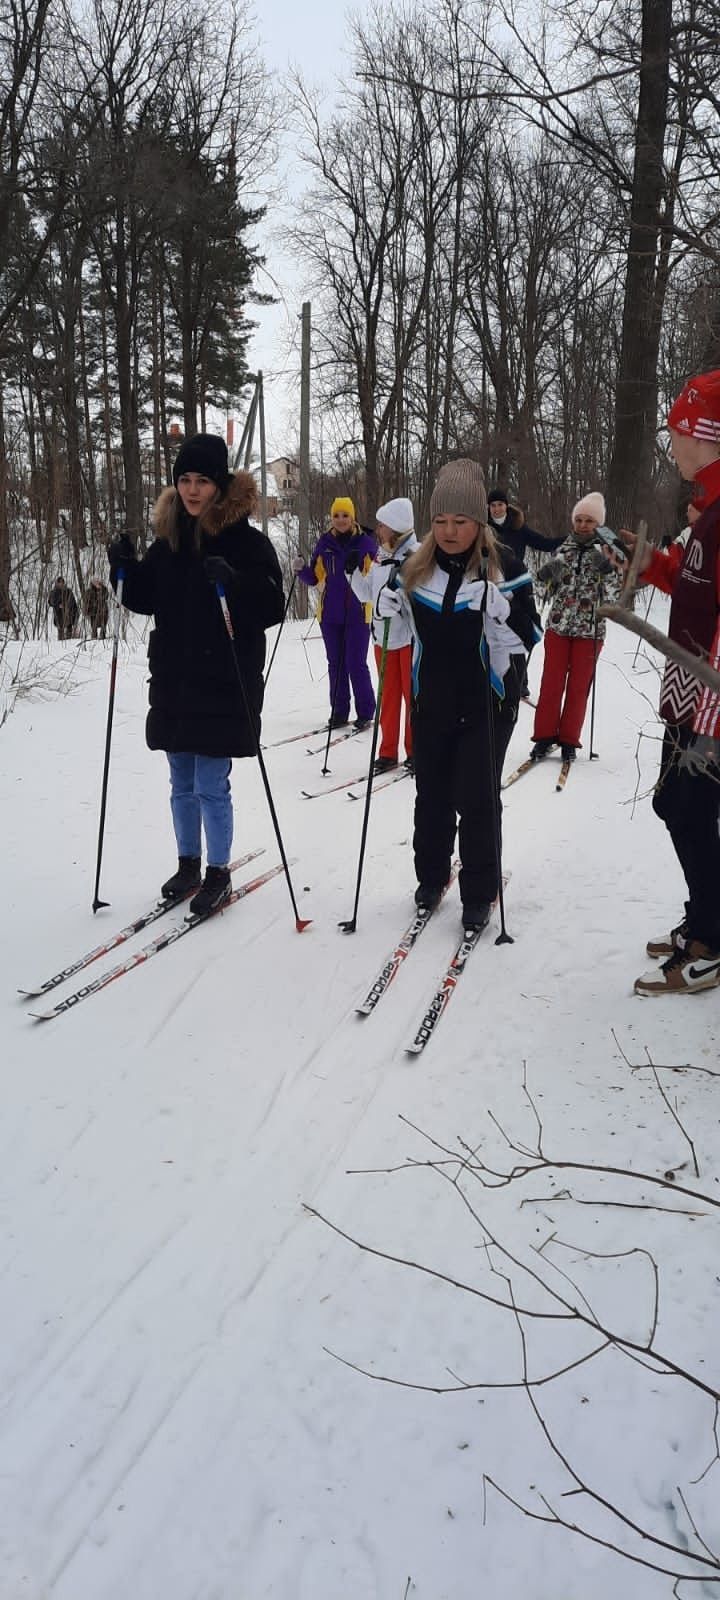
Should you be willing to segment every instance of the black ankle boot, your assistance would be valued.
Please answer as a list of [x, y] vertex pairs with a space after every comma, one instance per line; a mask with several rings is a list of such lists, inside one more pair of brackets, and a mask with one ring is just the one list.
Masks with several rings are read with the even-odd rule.
[[180, 856], [178, 862], [178, 871], [161, 886], [161, 898], [168, 900], [182, 899], [201, 884], [201, 857]]
[[190, 902], [189, 911], [192, 916], [206, 916], [215, 911], [228, 899], [232, 888], [230, 872], [227, 868], [207, 866], [202, 886]]

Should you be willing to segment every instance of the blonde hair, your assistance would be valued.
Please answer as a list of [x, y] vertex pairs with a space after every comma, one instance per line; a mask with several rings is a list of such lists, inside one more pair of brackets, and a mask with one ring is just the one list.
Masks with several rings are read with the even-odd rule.
[[[471, 549], [465, 575], [470, 579], [480, 574], [483, 561], [487, 558], [487, 577], [497, 583], [503, 576], [499, 553], [499, 542], [488, 525], [479, 524], [477, 537]], [[422, 540], [417, 551], [410, 555], [403, 564], [401, 578], [404, 587], [408, 593], [426, 582], [436, 564], [438, 545], [432, 530]]]

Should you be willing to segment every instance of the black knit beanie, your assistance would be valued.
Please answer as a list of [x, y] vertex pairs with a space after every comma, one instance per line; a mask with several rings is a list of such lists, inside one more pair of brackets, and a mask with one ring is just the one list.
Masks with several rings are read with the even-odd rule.
[[222, 492], [226, 489], [229, 479], [227, 446], [221, 436], [200, 433], [183, 442], [173, 465], [172, 475], [175, 488], [182, 474], [195, 472], [214, 482]]
[[503, 490], [497, 487], [493, 487], [488, 492], [488, 504], [495, 502], [501, 502], [508, 506], [509, 502], [507, 493]]

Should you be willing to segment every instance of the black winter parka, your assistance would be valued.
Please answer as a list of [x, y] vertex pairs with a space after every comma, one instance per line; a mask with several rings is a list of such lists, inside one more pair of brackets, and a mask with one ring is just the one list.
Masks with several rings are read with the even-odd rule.
[[[236, 575], [225, 588], [234, 631], [236, 656], [257, 733], [260, 729], [265, 655], [265, 629], [280, 622], [283, 614], [282, 575], [272, 542], [247, 520], [257, 504], [257, 487], [250, 473], [237, 472], [219, 501], [213, 503], [197, 524], [188, 518], [173, 487], [162, 491], [153, 513], [156, 536], [142, 560], [123, 561], [115, 546], [110, 548], [111, 580], [116, 590], [119, 565], [124, 567], [123, 604], [132, 611], [155, 616], [148, 649], [150, 684], [146, 737], [149, 748], [217, 757], [241, 757], [255, 755], [255, 743], [237, 677], [216, 589], [205, 573], [204, 562], [209, 555], [224, 557]], [[176, 515], [179, 543], [175, 550], [170, 541]]]

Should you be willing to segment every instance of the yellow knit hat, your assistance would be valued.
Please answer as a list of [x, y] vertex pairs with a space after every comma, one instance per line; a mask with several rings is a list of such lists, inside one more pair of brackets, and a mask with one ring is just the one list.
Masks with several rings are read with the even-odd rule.
[[330, 512], [331, 517], [337, 513], [347, 513], [355, 522], [356, 518], [354, 503], [351, 498], [347, 496], [341, 496], [335, 498], [331, 505]]

